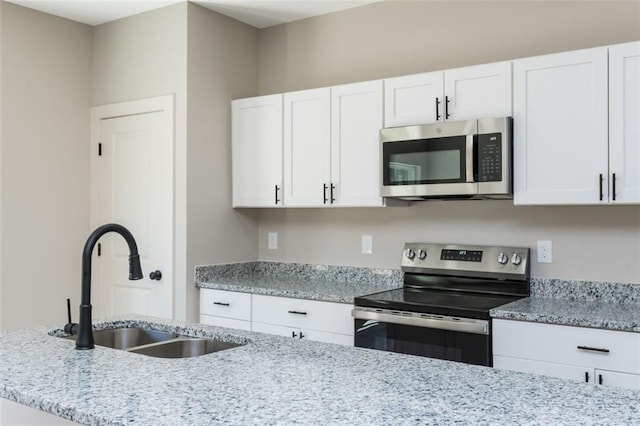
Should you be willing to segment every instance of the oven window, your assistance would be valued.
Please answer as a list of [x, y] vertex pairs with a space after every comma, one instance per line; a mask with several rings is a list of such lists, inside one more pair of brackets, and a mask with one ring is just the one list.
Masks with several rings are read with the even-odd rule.
[[395, 142], [384, 142], [383, 147], [383, 177], [384, 185], [411, 185], [435, 183], [457, 183], [466, 181], [465, 170], [466, 136]]
[[372, 320], [365, 320], [355, 319], [355, 346], [421, 356], [488, 366], [492, 365], [490, 336], [485, 335], [436, 329], [379, 322]]

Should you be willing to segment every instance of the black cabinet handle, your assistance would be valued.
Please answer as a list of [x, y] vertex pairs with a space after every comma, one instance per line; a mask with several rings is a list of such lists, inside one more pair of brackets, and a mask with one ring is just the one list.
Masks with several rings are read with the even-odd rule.
[[297, 336], [297, 335], [293, 330], [292, 332], [292, 338], [298, 337]]
[[149, 278], [152, 280], [157, 280], [157, 281], [161, 280], [162, 276], [162, 274], [160, 270], [157, 270], [150, 273]]
[[328, 199], [327, 196], [327, 192], [328, 186], [325, 184], [323, 184], [323, 204], [327, 204]]
[[616, 199], [616, 175], [614, 172], [612, 175], [612, 198], [614, 202]]
[[280, 201], [278, 197], [279, 188], [278, 185], [275, 185], [275, 204], [277, 205], [279, 202]]
[[441, 116], [439, 112], [439, 106], [441, 102], [440, 101], [438, 97], [436, 97], [436, 121], [439, 121]]
[[447, 120], [450, 118], [449, 109], [449, 103], [450, 101], [448, 96], [445, 96], [445, 120]]
[[581, 350], [597, 352], [602, 353], [610, 353], [610, 350], [605, 348], [597, 348], [585, 346], [577, 346], [577, 349]]
[[288, 313], [298, 315], [307, 315], [307, 312], [293, 310], [289, 310]]
[[589, 373], [587, 372], [585, 372], [585, 382], [588, 383], [589, 381]]
[[214, 305], [224, 306], [229, 307], [230, 305], [230, 303], [217, 302], [213, 302]]
[[335, 185], [331, 183], [330, 186], [330, 202], [332, 205], [335, 201], [334, 194], [335, 189]]
[[602, 201], [603, 199], [603, 174], [599, 174], [599, 200]]
[[300, 334], [299, 338], [301, 339], [305, 337], [305, 336], [301, 331]]
[[598, 382], [601, 386], [603, 383], [603, 378], [602, 374], [599, 374], [598, 377]]

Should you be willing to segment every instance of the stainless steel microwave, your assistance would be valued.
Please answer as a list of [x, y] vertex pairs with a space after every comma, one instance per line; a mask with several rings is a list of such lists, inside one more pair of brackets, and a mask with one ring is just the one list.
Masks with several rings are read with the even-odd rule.
[[480, 119], [405, 127], [389, 128], [380, 130], [381, 152], [381, 196], [409, 200], [422, 200], [436, 198], [512, 198], [512, 131], [513, 121], [511, 117]]

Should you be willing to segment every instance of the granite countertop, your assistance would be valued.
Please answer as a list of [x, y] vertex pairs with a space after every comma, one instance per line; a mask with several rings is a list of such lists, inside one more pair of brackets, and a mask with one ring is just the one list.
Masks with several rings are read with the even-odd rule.
[[495, 318], [564, 325], [605, 329], [623, 331], [640, 332], [640, 303], [614, 303], [599, 301], [590, 301], [552, 298], [530, 297], [491, 310], [491, 316]]
[[396, 288], [402, 287], [402, 274], [400, 270], [364, 268], [341, 266], [317, 265], [276, 262], [264, 262], [256, 261], [204, 266], [196, 266], [195, 277], [196, 287], [201, 288], [243, 292], [257, 294], [314, 300], [352, 304], [355, 297]]
[[491, 310], [491, 316], [495, 318], [604, 329], [633, 332], [640, 332], [640, 284], [616, 283], [543, 279], [532, 279], [531, 286], [532, 296]]
[[301, 340], [195, 324], [141, 317], [96, 322], [96, 329], [120, 326], [142, 326], [194, 335], [248, 342], [243, 346], [199, 357], [184, 359], [162, 359], [100, 347], [90, 351], [75, 351], [73, 341], [49, 335], [51, 328], [39, 328], [0, 334], [0, 396], [86, 425], [170, 425], [261, 424], [397, 425], [402, 424], [640, 424], [639, 392], [630, 390], [594, 385], [408, 355]]

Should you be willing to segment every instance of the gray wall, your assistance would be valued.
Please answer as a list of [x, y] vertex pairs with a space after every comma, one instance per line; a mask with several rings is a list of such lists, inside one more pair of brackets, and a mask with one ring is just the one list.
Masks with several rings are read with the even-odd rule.
[[[401, 75], [636, 40], [640, 40], [640, 2], [504, 2], [383, 2], [266, 29], [260, 32], [260, 94], [266, 94]], [[357, 209], [277, 209], [260, 211], [259, 259], [267, 260], [398, 268], [404, 241], [422, 241], [535, 246], [538, 239], [553, 240], [553, 264], [532, 264], [533, 276], [640, 282], [640, 206], [545, 207], [515, 207], [508, 201], [422, 202], [408, 207]], [[360, 254], [361, 234], [373, 234], [375, 252], [371, 255]], [[267, 250], [267, 232], [279, 232], [279, 250]]]
[[0, 248], [0, 328], [5, 330], [51, 323], [62, 323], [66, 317], [65, 298], [71, 297], [75, 307], [80, 303], [81, 252], [89, 227], [89, 144], [89, 106], [91, 102], [91, 27], [1, 1], [1, 75], [0, 184]]
[[251, 260], [257, 258], [257, 213], [231, 210], [230, 99], [254, 95], [258, 88], [257, 60], [258, 30], [193, 4], [185, 2], [98, 26], [94, 29], [94, 105], [117, 102], [174, 93], [176, 101], [175, 180], [175, 269], [174, 314], [177, 319], [197, 320], [198, 311], [198, 294], [194, 284], [194, 267], [199, 264], [219, 263], [234, 260]]
[[187, 133], [188, 145], [187, 190], [188, 194], [187, 211], [187, 307], [190, 320], [197, 320], [198, 292], [193, 283], [193, 272], [196, 265], [257, 259], [258, 254], [257, 236], [258, 232], [257, 213], [249, 210], [235, 210], [231, 208], [231, 128], [230, 105], [232, 99], [255, 95], [258, 87], [257, 58], [259, 30], [194, 4], [189, 4], [188, 11], [187, 88]]

